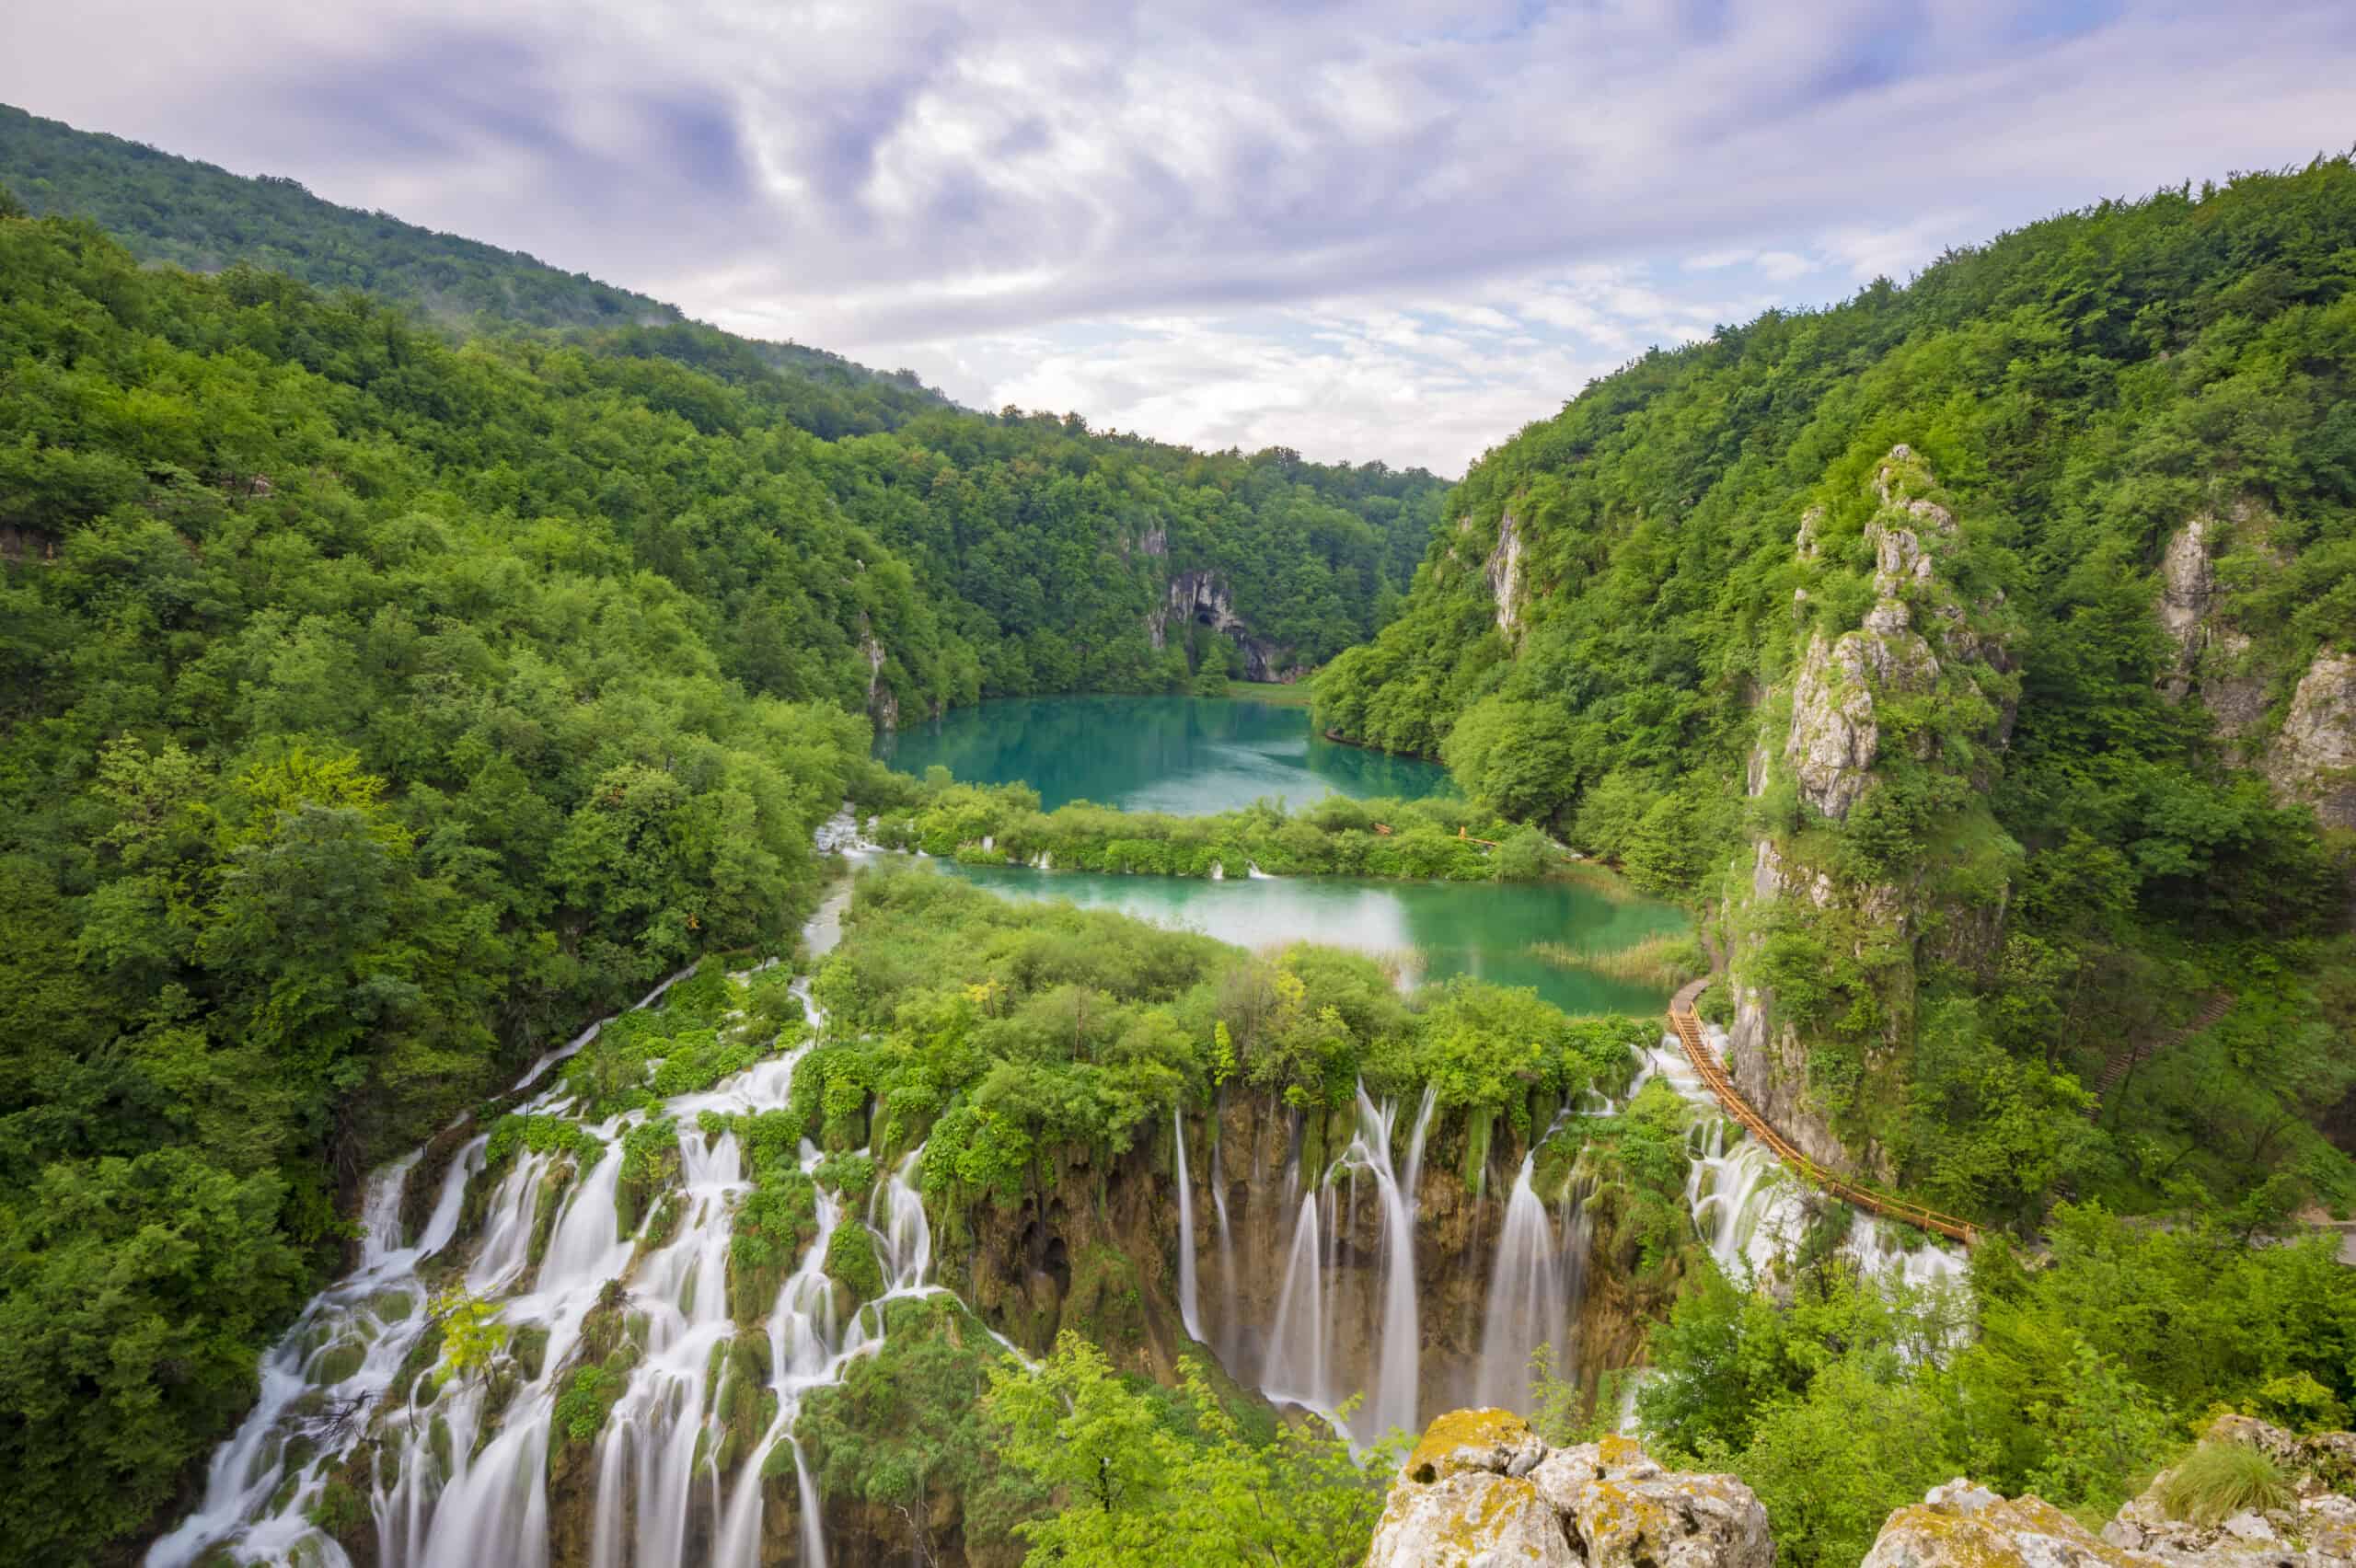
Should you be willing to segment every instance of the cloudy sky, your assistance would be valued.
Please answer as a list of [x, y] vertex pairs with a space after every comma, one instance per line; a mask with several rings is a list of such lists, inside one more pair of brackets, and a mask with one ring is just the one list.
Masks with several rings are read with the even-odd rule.
[[81, 0], [0, 6], [0, 100], [248, 172], [293, 175], [322, 196], [494, 242], [664, 298], [729, 329], [818, 344], [884, 367], [909, 366], [966, 403], [1083, 410], [1095, 424], [1216, 446], [1286, 444], [1314, 456], [1426, 464], [1447, 474], [1649, 344], [1689, 339], [1773, 304], [1822, 304], [2001, 228], [2107, 197], [2346, 150], [2356, 138], [2356, 5], [2344, 0], [2154, 5], [1991, 0], [1286, 5], [979, 0]]

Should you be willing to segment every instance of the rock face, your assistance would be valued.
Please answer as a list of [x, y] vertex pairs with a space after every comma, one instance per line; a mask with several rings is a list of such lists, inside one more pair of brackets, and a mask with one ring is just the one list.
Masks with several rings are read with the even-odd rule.
[[[1957, 541], [1958, 525], [1946, 506], [1912, 492], [1928, 485], [1928, 477], [1911, 449], [1901, 444], [1880, 465], [1873, 483], [1881, 505], [1865, 533], [1875, 552], [1875, 604], [1857, 628], [1829, 640], [1821, 631], [1812, 635], [1793, 686], [1791, 721], [1783, 748], [1804, 800], [1825, 816], [1843, 819], [1871, 783], [1882, 740], [1876, 702], [1896, 696], [1929, 693], [1941, 685], [1942, 660], [1914, 622], [1919, 608], [1950, 662], [1978, 663], [2000, 673], [2006, 665], [2002, 637], [1973, 627], [2001, 598], [1974, 617], [1938, 574], [1938, 557]], [[1819, 560], [1821, 509], [1813, 509], [1803, 517], [1795, 548], [1804, 564]]]
[[1519, 603], [1522, 586], [1523, 539], [1517, 520], [1508, 510], [1501, 519], [1497, 543], [1484, 561], [1484, 572], [1496, 605], [1496, 619], [1498, 630], [1510, 641], [1516, 637], [1519, 624]]
[[[1889, 1153], [1878, 1144], [1871, 1106], [1901, 1090], [1919, 960], [1936, 960], [1984, 974], [2001, 950], [2010, 840], [1990, 829], [1956, 837], [1989, 861], [1949, 885], [1995, 890], [1969, 901], [1937, 893], [1921, 867], [1892, 869], [1883, 880], [1865, 880], [1846, 859], [1807, 859], [1809, 836], [1773, 831], [1754, 840], [1752, 863], [1726, 911], [1734, 1011], [1726, 1054], [1735, 1080], [1773, 1124], [1821, 1165], [1886, 1180], [1892, 1176]], [[2010, 651], [2015, 623], [2001, 590], [1973, 580], [1964, 550], [1968, 528], [1942, 500], [1922, 458], [1900, 444], [1877, 465], [1869, 485], [1875, 505], [1861, 532], [1872, 556], [1872, 600], [1853, 627], [1820, 623], [1809, 631], [1790, 679], [1788, 717], [1768, 701], [1745, 779], [1749, 794], [1760, 798], [1786, 779], [1803, 817], [1842, 823], [1880, 786], [1886, 764], [1901, 759], [1958, 774], [1983, 797], [2008, 734], [2018, 691]], [[1876, 995], [1881, 1029], [1864, 1047], [1863, 1078], [1832, 1090], [1810, 1079], [1815, 1044], [1787, 1009], [1779, 1010], [1761, 950], [1771, 929], [1795, 922], [1850, 960]], [[1800, 519], [1794, 554], [1809, 583], [1848, 595], [1855, 584], [1840, 580], [1857, 554], [1841, 545], [1823, 507], [1810, 507]], [[1794, 602], [1804, 617], [1814, 595], [1802, 586]]]
[[1257, 637], [1235, 609], [1229, 586], [1218, 573], [1207, 571], [1184, 571], [1172, 574], [1163, 601], [1148, 612], [1148, 630], [1150, 646], [1158, 652], [1165, 647], [1171, 626], [1197, 622], [1233, 638], [1244, 656], [1247, 675], [1253, 680], [1290, 684], [1305, 674], [1289, 651]]
[[2268, 751], [2263, 768], [2280, 801], [2307, 801], [2326, 825], [2356, 829], [2356, 655], [2327, 651], [2319, 653], [2297, 685], [2281, 732]]
[[1668, 1472], [1623, 1437], [1553, 1451], [1519, 1417], [1499, 1410], [1458, 1411], [1434, 1420], [1394, 1483], [1367, 1560], [1369, 1568], [1506, 1568], [1507, 1564], [1567, 1568], [1771, 1568], [1775, 1557], [1764, 1510], [1748, 1488], [1731, 1476]]
[[871, 672], [867, 696], [867, 710], [879, 730], [895, 730], [899, 716], [898, 697], [884, 678], [884, 670], [889, 655], [872, 631], [863, 633], [860, 648]]
[[2197, 691], [2215, 720], [2218, 735], [2229, 743], [2238, 742], [2263, 721], [2267, 706], [2268, 674], [2251, 666], [2252, 640], [2231, 623], [2230, 608], [2212, 559], [2228, 530], [2254, 526], [2259, 515], [2246, 504], [2232, 510], [2229, 523], [2207, 513], [2190, 518], [2168, 539], [2160, 566], [2159, 620], [2177, 649], [2176, 658], [2161, 682], [2162, 689], [2173, 702]]
[[2164, 1500], [2175, 1471], [2165, 1471], [2096, 1536], [2068, 1516], [2032, 1495], [2010, 1501], [1961, 1478], [1929, 1492], [1923, 1504], [1897, 1510], [1889, 1517], [1861, 1568], [2339, 1568], [2356, 1563], [2356, 1501], [2340, 1489], [2356, 1480], [2356, 1435], [2339, 1431], [2301, 1438], [2245, 1416], [2226, 1415], [2212, 1424], [2202, 1444], [2242, 1443], [2269, 1455], [2282, 1472], [2292, 1493], [2282, 1506], [2241, 1512], [2210, 1524], [2175, 1517]]
[[2149, 1562], [2096, 1537], [2068, 1515], [2033, 1496], [2011, 1501], [1959, 1478], [1930, 1492], [1923, 1504], [1900, 1509], [1891, 1514], [1860, 1568], [2132, 1568]]
[[2125, 1505], [2103, 1531], [2105, 1541], [2136, 1554], [2129, 1560], [2139, 1563], [2215, 1564], [2223, 1568], [2267, 1568], [2278, 1564], [2327, 1568], [2356, 1563], [2356, 1501], [2340, 1489], [2356, 1480], [2356, 1435], [2339, 1431], [2302, 1438], [2246, 1416], [2219, 1417], [2203, 1436], [2202, 1446], [2238, 1442], [2268, 1454], [2282, 1471], [2292, 1492], [2284, 1506], [2243, 1511], [2212, 1524], [2173, 1517], [2164, 1499], [2176, 1472], [2164, 1470], [2142, 1494]]

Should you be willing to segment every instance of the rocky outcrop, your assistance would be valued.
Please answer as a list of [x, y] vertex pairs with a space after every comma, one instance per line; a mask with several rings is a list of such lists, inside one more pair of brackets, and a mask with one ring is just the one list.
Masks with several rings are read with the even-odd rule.
[[2356, 829], [2356, 655], [2326, 650], [2318, 654], [2297, 685], [2281, 729], [2267, 751], [2262, 767], [2280, 801], [2309, 802], [2326, 825]]
[[[1919, 962], [1936, 960], [1984, 974], [2001, 949], [2009, 860], [2020, 853], [1991, 823], [1946, 837], [1975, 862], [1968, 868], [1920, 860], [1867, 877], [1854, 855], [1822, 853], [1823, 837], [1777, 831], [1761, 836], [1725, 912], [1733, 1011], [1726, 1049], [1732, 1078], [1762, 1113], [1810, 1158], [1833, 1170], [1888, 1181], [1893, 1174], [1873, 1108], [1901, 1090]], [[1787, 686], [1789, 708], [1766, 700], [1745, 784], [1756, 799], [1784, 784], [1804, 817], [1844, 824], [1878, 786], [1901, 734], [1907, 760], [1962, 776], [1983, 797], [2008, 736], [2018, 689], [2011, 650], [2015, 624], [2001, 589], [1974, 578], [1963, 552], [1967, 533], [1919, 455], [1900, 444], [1875, 467], [1862, 541], [1872, 550], [1871, 603], [1852, 628], [1822, 623], [1809, 628]], [[1763, 954], [1771, 934], [1795, 928], [1841, 959], [1846, 985], [1871, 990], [1877, 1037], [1850, 1045], [1847, 1073], [1837, 1092], [1811, 1080], [1818, 1025], [1779, 1010]], [[1806, 582], [1845, 598], [1856, 586], [1839, 578], [1854, 553], [1842, 548], [1824, 507], [1810, 507], [1800, 519], [1794, 548]], [[1796, 590], [1796, 615], [1816, 614], [1807, 586]], [[1961, 810], [1987, 813], [1977, 799]]]
[[1523, 572], [1522, 569], [1523, 543], [1520, 527], [1509, 510], [1501, 519], [1497, 542], [1484, 562], [1484, 574], [1493, 598], [1497, 629], [1510, 641], [1517, 636], [1519, 627]]
[[[2212, 558], [2227, 527], [2211, 513], [2193, 516], [2171, 536], [2164, 551], [2160, 571], [2159, 619], [2177, 651], [2160, 685], [2171, 701], [2179, 701], [2195, 690], [2211, 711], [2221, 739], [2236, 743], [2260, 722], [2266, 710], [2268, 680], [2264, 671], [2251, 667], [2251, 639], [2232, 625]], [[2255, 513], [2243, 505], [2231, 514], [2235, 526], [2252, 524]]]
[[862, 629], [860, 651], [870, 668], [866, 709], [878, 730], [895, 730], [899, 716], [897, 695], [884, 678], [884, 670], [888, 659], [888, 653], [871, 630]]
[[2281, 1472], [2288, 1492], [2279, 1505], [2246, 1508], [2215, 1520], [2182, 1518], [2167, 1505], [2177, 1470], [2163, 1471], [2141, 1495], [2126, 1504], [2102, 1532], [2105, 1541], [2131, 1553], [2136, 1563], [2200, 1564], [2228, 1568], [2270, 1568], [2277, 1564], [2326, 1568], [2356, 1563], [2356, 1501], [2344, 1491], [2356, 1478], [2356, 1435], [2338, 1431], [2301, 1438], [2252, 1418], [2226, 1414], [2212, 1424], [2202, 1438], [2202, 1447], [2237, 1442], [2267, 1455]]
[[1775, 1555], [1764, 1510], [1748, 1487], [1731, 1476], [1667, 1471], [1624, 1437], [1553, 1450], [1519, 1417], [1503, 1410], [1454, 1412], [1434, 1420], [1393, 1485], [1367, 1560], [1368, 1568], [1503, 1568], [1506, 1564], [1572, 1568], [1772, 1568]]
[[1156, 652], [1165, 649], [1171, 627], [1199, 623], [1232, 638], [1244, 657], [1247, 676], [1254, 681], [1291, 684], [1308, 673], [1294, 658], [1291, 651], [1257, 636], [1235, 609], [1229, 585], [1216, 571], [1186, 571], [1172, 574], [1163, 600], [1148, 611], [1147, 625], [1149, 644]]
[[[1464, 1410], [1432, 1422], [1392, 1488], [1367, 1561], [1369, 1568], [1530, 1564], [1556, 1568], [1772, 1568], [1776, 1553], [1766, 1513], [1747, 1486], [1732, 1476], [1667, 1471], [1625, 1437], [1553, 1449], [1518, 1416], [1501, 1410]], [[2285, 1486], [2282, 1497], [2213, 1519], [2189, 1519], [2168, 1506], [2176, 1470], [2164, 1471], [2098, 1533], [2034, 1494], [2010, 1499], [1961, 1477], [1932, 1489], [1922, 1502], [1890, 1513], [1861, 1568], [2350, 1568], [2356, 1561], [2356, 1434], [2336, 1432], [2301, 1438], [2245, 1416], [2225, 1415], [2212, 1425], [2202, 1444], [2242, 1443], [2269, 1456]]]
[[[2008, 667], [2004, 638], [1991, 617], [2003, 605], [2001, 593], [1984, 605], [1967, 605], [1940, 576], [1939, 556], [1956, 544], [1958, 525], [1948, 508], [1913, 491], [1927, 487], [1930, 478], [1910, 448], [1900, 444], [1878, 467], [1873, 483], [1881, 504], [1865, 533], [1875, 552], [1875, 603], [1858, 628], [1829, 640], [1822, 630], [1812, 633], [1793, 686], [1790, 723], [1782, 749], [1806, 801], [1825, 816], [1842, 820], [1869, 785], [1882, 743], [1877, 704], [1894, 696], [1929, 694], [1942, 684], [1941, 652], [1958, 668], [1949, 680], [1976, 683], [1971, 665], [2000, 673]], [[1814, 507], [1802, 519], [1795, 548], [1803, 564], [1819, 560], [1822, 510]], [[1999, 713], [1999, 730], [2009, 730], [2010, 699], [2002, 689], [1981, 689]], [[1924, 630], [1939, 640], [1935, 651]]]
[[2225, 1415], [2212, 1424], [2201, 1444], [2242, 1443], [2269, 1456], [2285, 1483], [2286, 1494], [2274, 1505], [2248, 1507], [2216, 1518], [2189, 1518], [2169, 1505], [2177, 1470], [2164, 1471], [2096, 1535], [2067, 1515], [2033, 1495], [2011, 1501], [1961, 1478], [1930, 1491], [1923, 1504], [1899, 1509], [1890, 1515], [1861, 1568], [2339, 1568], [2356, 1563], [2356, 1501], [2344, 1490], [2356, 1477], [2356, 1435], [2339, 1431], [2301, 1438], [2245, 1416]]
[[1874, 705], [1877, 688], [1915, 689], [1935, 678], [1938, 666], [1926, 643], [1909, 629], [1906, 607], [1893, 599], [1877, 607], [1863, 630], [1848, 632], [1828, 646], [1820, 633], [1812, 637], [1794, 688], [1792, 722], [1784, 752], [1797, 778], [1802, 798], [1826, 816], [1843, 819], [1872, 779], [1870, 771], [1879, 754], [1880, 735]]
[[2068, 1515], [2033, 1495], [2011, 1501], [1963, 1479], [1932, 1489], [1923, 1504], [1893, 1511], [1860, 1568], [2134, 1568], [2148, 1562], [2099, 1539]]

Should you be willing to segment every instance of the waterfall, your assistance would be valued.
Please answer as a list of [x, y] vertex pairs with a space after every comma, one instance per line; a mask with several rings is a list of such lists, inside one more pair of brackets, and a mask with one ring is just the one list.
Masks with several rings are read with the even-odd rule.
[[[835, 1286], [823, 1269], [826, 1239], [843, 1216], [837, 1194], [817, 1191], [814, 1234], [757, 1329], [732, 1320], [727, 1274], [738, 1205], [750, 1189], [736, 1136], [699, 1130], [701, 1113], [742, 1114], [785, 1109], [803, 1043], [660, 1108], [681, 1129], [676, 1185], [653, 1210], [677, 1216], [659, 1242], [644, 1219], [626, 1233], [620, 1220], [621, 1140], [643, 1113], [573, 1127], [599, 1146], [583, 1153], [517, 1151], [508, 1170], [480, 1181], [489, 1138], [467, 1141], [440, 1176], [433, 1213], [412, 1245], [401, 1246], [400, 1207], [422, 1151], [374, 1174], [362, 1208], [360, 1265], [318, 1296], [262, 1361], [260, 1401], [213, 1457], [199, 1506], [149, 1551], [149, 1568], [179, 1568], [212, 1556], [342, 1564], [346, 1555], [306, 1517], [330, 1486], [357, 1486], [374, 1515], [380, 1568], [467, 1568], [486, 1562], [546, 1568], [552, 1468], [588, 1515], [592, 1568], [684, 1568], [758, 1561], [766, 1462], [781, 1442], [791, 1448], [800, 1499], [801, 1562], [826, 1562], [821, 1496], [792, 1431], [809, 1390], [837, 1382], [853, 1358], [877, 1351], [886, 1332], [881, 1303], [837, 1322]], [[536, 1367], [508, 1355], [498, 1376], [456, 1375], [438, 1358], [405, 1367], [430, 1326], [422, 1264], [435, 1259], [434, 1285], [458, 1282], [491, 1309], [512, 1351], [528, 1338], [542, 1346]], [[865, 1210], [891, 1299], [931, 1295], [932, 1237], [917, 1184], [921, 1149], [907, 1154], [877, 1185]], [[636, 1346], [592, 1448], [558, 1454], [560, 1405], [591, 1361], [583, 1347], [593, 1325]], [[722, 1467], [730, 1378], [743, 1374], [725, 1347], [743, 1333], [765, 1333], [776, 1415]], [[835, 945], [849, 889], [834, 890], [804, 931], [814, 953]], [[572, 1097], [560, 1081], [518, 1107], [538, 1116], [565, 1117]], [[482, 1214], [470, 1252], [450, 1260], [472, 1182]], [[377, 1458], [347, 1475], [346, 1460], [364, 1439], [376, 1445]], [[825, 1020], [803, 980], [793, 983], [815, 1030]], [[590, 1029], [542, 1061], [533, 1077], [595, 1036]], [[804, 1142], [799, 1165], [811, 1173], [821, 1153]]]
[[[1420, 1334], [1415, 1261], [1415, 1197], [1424, 1147], [1436, 1103], [1436, 1090], [1427, 1085], [1412, 1127], [1403, 1166], [1394, 1164], [1392, 1147], [1398, 1113], [1395, 1101], [1377, 1105], [1360, 1084], [1357, 1096], [1357, 1118], [1352, 1141], [1326, 1171], [1310, 1180], [1303, 1191], [1261, 1377], [1263, 1390], [1276, 1401], [1299, 1403], [1330, 1416], [1352, 1392], [1365, 1396], [1345, 1426], [1353, 1442], [1365, 1443], [1395, 1427], [1415, 1430], [1419, 1405]], [[1328, 1291], [1325, 1272], [1343, 1262], [1342, 1228], [1356, 1210], [1356, 1182], [1362, 1173], [1370, 1179], [1380, 1213], [1379, 1286], [1364, 1305], [1353, 1300], [1338, 1277]], [[1362, 1344], [1372, 1347], [1370, 1388], [1345, 1388], [1337, 1354]], [[1336, 1184], [1343, 1176], [1351, 1183], [1346, 1195]]]
[[[1555, 1225], [1533, 1187], [1534, 1151], [1524, 1158], [1510, 1193], [1488, 1289], [1475, 1384], [1475, 1401], [1481, 1405], [1527, 1412], [1532, 1403], [1529, 1364], [1539, 1344], [1549, 1346], [1553, 1376], [1566, 1378], [1573, 1368], [1568, 1334], [1576, 1309], [1575, 1271], [1583, 1275], [1584, 1245], [1574, 1254], [1570, 1236], [1558, 1239]], [[1584, 1194], [1575, 1194], [1571, 1201], [1578, 1216], [1585, 1218]]]
[[[1396, 1427], [1417, 1432], [1420, 1343], [1414, 1250], [1414, 1220], [1424, 1142], [1436, 1102], [1436, 1089], [1427, 1085], [1412, 1133], [1403, 1177], [1392, 1170], [1390, 1135], [1396, 1106], [1387, 1105], [1369, 1121], [1374, 1110], [1361, 1084], [1358, 1090], [1360, 1134], [1351, 1147], [1378, 1183], [1385, 1223], [1384, 1303], [1379, 1332], [1379, 1369], [1375, 1388], [1369, 1399], [1367, 1418], [1373, 1435]], [[1369, 1129], [1378, 1135], [1369, 1145]]]
[[1327, 1325], [1323, 1298], [1323, 1259], [1318, 1191], [1313, 1189], [1302, 1196], [1269, 1338], [1262, 1379], [1263, 1389], [1275, 1403], [1291, 1402], [1323, 1411], [1335, 1405], [1326, 1370]]
[[1173, 1106], [1172, 1123], [1176, 1151], [1176, 1178], [1179, 1217], [1179, 1302], [1184, 1327], [1188, 1337], [1201, 1343], [1204, 1338], [1199, 1320], [1196, 1259], [1192, 1201], [1184, 1123], [1180, 1112]]
[[1223, 1107], [1223, 1097], [1214, 1107], [1210, 1188], [1218, 1228], [1221, 1292], [1220, 1343], [1216, 1351], [1222, 1364], [1233, 1367], [1237, 1340], [1237, 1285], [1232, 1238], [1227, 1200], [1222, 1152], [1223, 1136], [1217, 1136], [1224, 1125], [1219, 1114]]
[[349, 1342], [365, 1345], [363, 1362], [338, 1388], [352, 1401], [371, 1401], [388, 1386], [424, 1324], [424, 1288], [416, 1275], [417, 1263], [445, 1247], [457, 1228], [467, 1179], [480, 1164], [485, 1139], [467, 1144], [449, 1163], [431, 1218], [414, 1245], [399, 1246], [399, 1213], [406, 1184], [421, 1156], [411, 1155], [373, 1173], [363, 1203], [363, 1253], [358, 1269], [314, 1300], [261, 1362], [260, 1400], [235, 1434], [216, 1449], [209, 1464], [203, 1495], [195, 1511], [152, 1546], [147, 1562], [161, 1568], [179, 1568], [250, 1519], [240, 1544], [256, 1556], [280, 1556], [310, 1531], [302, 1513], [317, 1486], [301, 1487], [296, 1505], [274, 1515], [261, 1516], [284, 1477], [284, 1445], [294, 1436], [319, 1442], [338, 1427], [338, 1412], [302, 1414], [295, 1410], [325, 1356]]
[[[1653, 1078], [1665, 1078], [1679, 1094], [1706, 1113], [1693, 1135], [1686, 1197], [1695, 1228], [1721, 1268], [1736, 1278], [1766, 1274], [1797, 1247], [1806, 1230], [1807, 1190], [1766, 1148], [1720, 1115], [1721, 1109], [1671, 1034], [1643, 1054], [1630, 1096]], [[1924, 1286], [1958, 1280], [1967, 1266], [1957, 1251], [1856, 1209], [1842, 1250], [1867, 1277]], [[1728, 1042], [1722, 1028], [1703, 1025], [1707, 1043], [1724, 1058]]]

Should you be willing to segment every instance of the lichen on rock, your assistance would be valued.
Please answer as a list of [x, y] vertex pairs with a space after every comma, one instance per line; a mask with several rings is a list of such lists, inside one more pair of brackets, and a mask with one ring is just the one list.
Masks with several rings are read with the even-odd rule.
[[1893, 1511], [1860, 1568], [2135, 1568], [2146, 1561], [2096, 1536], [2073, 1517], [2033, 1495], [2012, 1501], [1960, 1478], [1931, 1490], [1923, 1503]]
[[1474, 1410], [1444, 1414], [1432, 1422], [1392, 1488], [1368, 1558], [1369, 1568], [1484, 1568], [1532, 1564], [1550, 1568], [1772, 1568], [1774, 1553], [1764, 1510], [1747, 1487], [1731, 1476], [1669, 1472], [1625, 1437], [1553, 1450], [1520, 1418], [1504, 1410]]

